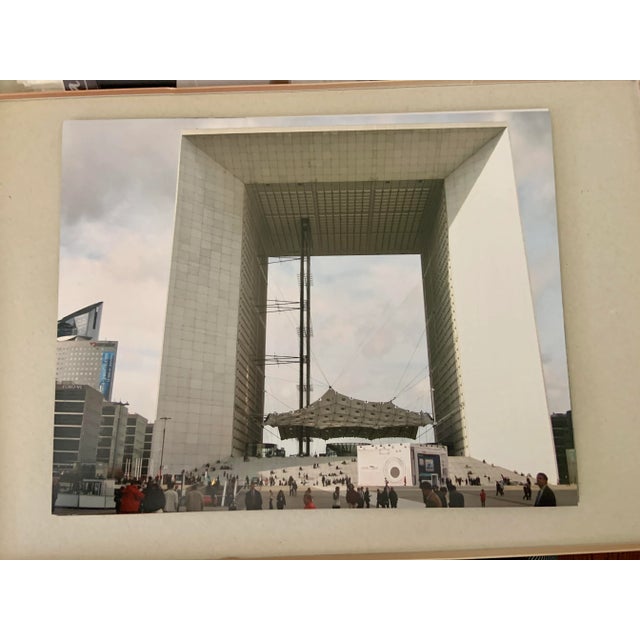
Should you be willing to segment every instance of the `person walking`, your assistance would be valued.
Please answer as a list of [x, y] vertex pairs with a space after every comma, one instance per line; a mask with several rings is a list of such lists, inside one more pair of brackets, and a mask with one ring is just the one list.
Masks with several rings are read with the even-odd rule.
[[536, 507], [556, 507], [556, 498], [554, 493], [548, 485], [548, 478], [545, 473], [539, 472], [536, 477], [536, 484], [540, 490], [536, 498], [534, 505]]
[[358, 495], [355, 489], [352, 484], [348, 484], [346, 496], [346, 501], [350, 509], [351, 508], [356, 508], [358, 500]]
[[336, 486], [334, 491], [332, 495], [332, 508], [335, 509], [339, 509], [341, 508], [340, 501], [340, 487]]
[[186, 512], [200, 511], [204, 511], [204, 501], [203, 494], [199, 490], [197, 484], [193, 484], [187, 492], [186, 497]]
[[364, 495], [365, 505], [367, 509], [370, 508], [371, 497], [370, 492], [368, 487], [366, 487], [365, 490]]
[[304, 504], [304, 509], [315, 509], [317, 508], [313, 500], [311, 493], [305, 493], [303, 498]]
[[436, 493], [433, 490], [431, 483], [427, 481], [423, 481], [420, 486], [422, 491], [423, 496], [423, 500], [426, 508], [442, 508], [442, 504], [440, 499]]
[[486, 493], [484, 489], [485, 488], [482, 488], [479, 495], [480, 495], [481, 506], [484, 507], [486, 506]]
[[179, 499], [178, 494], [174, 487], [173, 483], [169, 483], [165, 492], [164, 491], [165, 501], [164, 512], [177, 512], [179, 509]]
[[278, 492], [278, 493], [276, 497], [276, 507], [279, 511], [280, 510], [284, 509], [286, 502], [285, 495], [282, 489]]
[[255, 483], [252, 482], [249, 491], [246, 492], [245, 499], [245, 506], [246, 510], [262, 510], [262, 498], [261, 494], [257, 489]]
[[397, 508], [398, 500], [398, 495], [394, 488], [390, 486], [389, 491], [389, 499], [390, 507], [393, 508]]

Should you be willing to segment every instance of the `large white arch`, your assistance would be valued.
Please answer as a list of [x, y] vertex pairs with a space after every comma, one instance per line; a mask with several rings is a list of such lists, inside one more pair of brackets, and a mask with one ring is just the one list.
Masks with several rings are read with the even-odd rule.
[[[520, 222], [508, 132], [504, 124], [301, 126], [199, 131], [183, 134], [178, 182], [175, 229], [157, 415], [172, 417], [162, 453], [165, 469], [175, 473], [230, 455], [241, 455], [247, 442], [260, 441], [263, 409], [265, 317], [268, 256], [299, 255], [300, 218], [308, 218], [312, 227], [313, 255], [392, 254], [421, 254], [429, 357], [439, 440], [447, 444], [452, 455], [471, 455], [525, 472], [556, 468], [555, 457]], [[158, 468], [161, 438], [155, 438], [153, 459]]]

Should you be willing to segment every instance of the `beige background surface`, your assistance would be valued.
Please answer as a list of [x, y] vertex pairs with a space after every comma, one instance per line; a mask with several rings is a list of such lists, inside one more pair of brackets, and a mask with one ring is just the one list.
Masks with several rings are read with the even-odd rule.
[[[0, 558], [192, 558], [368, 555], [372, 557], [469, 557], [640, 548], [640, 498], [636, 489], [640, 433], [638, 429], [638, 364], [640, 357], [638, 242], [640, 235], [640, 97], [637, 82], [570, 82], [429, 84], [307, 88], [282, 85], [265, 92], [260, 89], [124, 95], [33, 96], [0, 100], [0, 351], [2, 358], [0, 385]], [[54, 397], [62, 124], [67, 119], [261, 116], [387, 112], [488, 110], [550, 108], [553, 129], [560, 251], [571, 394], [580, 483], [580, 505], [561, 509], [481, 509], [435, 513], [414, 509], [385, 520], [378, 512], [341, 512], [339, 520], [332, 511], [192, 514], [120, 517], [56, 517], [50, 515], [51, 421]]]

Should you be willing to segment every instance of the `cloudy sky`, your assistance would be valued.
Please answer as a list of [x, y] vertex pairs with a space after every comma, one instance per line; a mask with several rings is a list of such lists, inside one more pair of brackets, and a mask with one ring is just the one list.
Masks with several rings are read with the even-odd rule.
[[[130, 402], [130, 410], [155, 420], [172, 239], [180, 130], [229, 126], [230, 120], [147, 120], [69, 121], [64, 125], [59, 302], [59, 317], [100, 300], [104, 301], [101, 338], [119, 342], [113, 399]], [[396, 404], [406, 409], [431, 411], [419, 260], [417, 256], [312, 258], [312, 402], [330, 386], [347, 395], [373, 401], [395, 399]], [[570, 408], [562, 314], [549, 112], [539, 111], [462, 114], [401, 115], [405, 122], [507, 121], [509, 126], [550, 412], [564, 412]], [[287, 411], [298, 407], [298, 365], [270, 365], [266, 372], [265, 413]], [[297, 355], [298, 312], [268, 314], [267, 355]], [[272, 262], [269, 271], [269, 299], [297, 300], [299, 261]], [[236, 124], [258, 124], [249, 119]]]

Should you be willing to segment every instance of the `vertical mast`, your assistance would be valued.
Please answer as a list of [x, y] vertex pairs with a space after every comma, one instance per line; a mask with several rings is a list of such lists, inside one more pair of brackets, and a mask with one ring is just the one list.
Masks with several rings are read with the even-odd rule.
[[[301, 243], [300, 270], [300, 311], [299, 334], [299, 407], [301, 410], [304, 406], [304, 344], [305, 306], [305, 290], [304, 286], [305, 274], [305, 251], [306, 247], [305, 242], [305, 219], [301, 218], [301, 235], [300, 239]], [[301, 426], [299, 440], [299, 455], [303, 455], [304, 431], [304, 427]]]
[[[299, 383], [299, 408], [301, 409], [310, 404], [310, 337], [311, 333], [310, 326], [310, 227], [308, 218], [301, 218], [301, 239], [300, 276], [300, 317], [299, 354], [300, 358]], [[303, 447], [307, 449], [305, 454], [310, 455], [310, 438], [304, 436], [304, 427], [301, 428], [299, 439], [299, 455], [303, 455]], [[306, 386], [305, 383], [305, 364], [306, 366]], [[306, 387], [306, 399], [305, 396], [305, 385]]]

